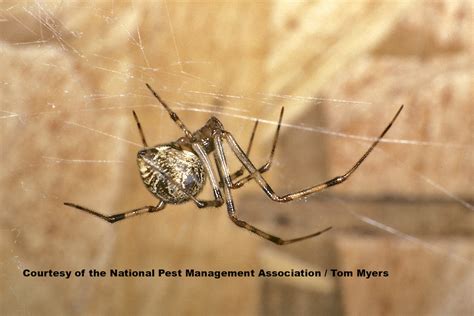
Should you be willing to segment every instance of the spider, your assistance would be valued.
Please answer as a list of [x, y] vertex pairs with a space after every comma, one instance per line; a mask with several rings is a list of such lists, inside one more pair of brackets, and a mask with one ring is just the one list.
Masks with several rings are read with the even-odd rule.
[[[136, 112], [132, 111], [144, 148], [137, 153], [137, 161], [140, 174], [145, 187], [160, 201], [154, 206], [146, 206], [113, 215], [106, 215], [85, 207], [73, 203], [65, 202], [64, 204], [96, 216], [111, 223], [130, 218], [138, 215], [157, 212], [163, 210], [167, 204], [179, 204], [189, 201], [194, 202], [198, 208], [219, 207], [225, 202], [228, 214], [233, 223], [278, 245], [285, 245], [300, 241], [317, 236], [331, 229], [330, 227], [311, 234], [296, 238], [286, 240], [263, 231], [237, 217], [236, 210], [232, 196], [232, 190], [241, 187], [250, 180], [254, 180], [271, 200], [278, 202], [289, 202], [322, 191], [329, 187], [340, 184], [347, 180], [362, 163], [388, 131], [402, 110], [402, 105], [385, 129], [364, 154], [346, 173], [324, 182], [296, 192], [284, 195], [277, 195], [262, 175], [270, 169], [276, 147], [284, 111], [282, 107], [273, 141], [271, 152], [267, 162], [258, 169], [248, 158], [258, 124], [256, 119], [246, 152], [239, 145], [232, 134], [225, 130], [223, 125], [216, 117], [212, 116], [203, 127], [192, 133], [180, 119], [153, 89], [150, 85], [146, 83], [147, 87], [183, 132], [184, 136], [172, 142], [149, 147]], [[241, 163], [242, 167], [234, 173], [230, 174], [223, 145], [226, 141], [233, 153]], [[196, 197], [202, 190], [205, 184], [208, 177], [213, 190], [214, 200], [201, 200]], [[213, 153], [217, 169], [217, 178], [209, 157]], [[242, 177], [245, 170], [250, 174]]]

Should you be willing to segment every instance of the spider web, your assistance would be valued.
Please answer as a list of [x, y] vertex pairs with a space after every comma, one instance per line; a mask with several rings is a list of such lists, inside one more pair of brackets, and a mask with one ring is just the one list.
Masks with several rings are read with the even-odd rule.
[[[208, 14], [215, 25], [222, 25], [224, 34], [232, 34], [222, 14], [228, 6], [250, 21], [256, 20], [245, 9], [247, 5], [228, 4], [218, 7], [207, 4], [195, 5], [196, 16], [181, 8], [186, 4], [146, 3], [97, 5], [84, 3], [66, 4], [35, 2], [20, 4], [6, 2], [1, 5], [0, 20], [3, 26], [0, 47], [5, 68], [0, 80], [2, 91], [2, 208], [0, 226], [0, 275], [2, 291], [0, 306], [5, 313], [88, 312], [102, 313], [111, 311], [99, 305], [99, 290], [104, 290], [116, 301], [129, 295], [150, 297], [129, 309], [145, 314], [158, 304], [172, 312], [171, 302], [186, 301], [204, 285], [210, 294], [224, 293], [222, 284], [193, 279], [127, 280], [126, 287], [119, 280], [82, 278], [60, 280], [22, 277], [23, 270], [138, 269], [176, 269], [189, 267], [199, 269], [259, 269], [264, 257], [261, 250], [273, 247], [231, 226], [224, 210], [198, 210], [192, 205], [168, 206], [158, 215], [139, 217], [113, 226], [63, 206], [66, 200], [110, 214], [157, 202], [143, 188], [136, 169], [135, 154], [142, 145], [130, 111], [135, 110], [139, 116], [149, 144], [165, 143], [181, 137], [179, 130], [147, 91], [143, 83], [149, 82], [168, 102], [191, 130], [199, 129], [211, 115], [217, 116], [245, 149], [255, 120], [260, 122], [251, 158], [258, 165], [267, 158], [281, 105], [285, 105], [286, 114], [272, 170], [266, 176], [278, 192], [290, 192], [326, 180], [351, 166], [375, 138], [397, 108], [390, 105], [410, 101], [420, 104], [432, 97], [421, 89], [444, 84], [428, 71], [399, 84], [401, 90], [416, 87], [421, 90], [409, 99], [385, 99], [395, 93], [387, 89], [373, 96], [377, 103], [362, 93], [345, 94], [343, 88], [350, 83], [350, 76], [339, 67], [334, 73], [344, 78], [333, 84], [313, 84], [320, 90], [289, 88], [273, 89], [282, 75], [265, 86], [254, 67], [261, 66], [241, 50], [234, 52], [248, 36], [238, 32], [232, 39], [215, 35], [200, 14]], [[233, 194], [243, 217], [266, 230], [291, 236], [318, 227], [334, 226], [336, 231], [357, 235], [375, 234], [416, 245], [427, 257], [436, 256], [440, 263], [457, 271], [468, 270], [472, 279], [472, 253], [462, 248], [451, 249], [447, 235], [472, 237], [472, 133], [458, 131], [472, 125], [472, 115], [465, 116], [466, 108], [452, 106], [450, 119], [442, 120], [445, 109], [435, 102], [436, 108], [417, 110], [408, 105], [387, 136], [348, 183], [322, 194], [320, 203], [315, 196], [287, 205], [271, 205], [256, 184], [252, 183]], [[319, 267], [331, 261], [324, 256], [310, 257], [311, 247], [330, 247], [327, 241], [314, 240], [287, 250], [277, 249], [271, 256], [295, 256]], [[459, 71], [454, 87], [463, 87], [465, 57], [443, 68], [443, 60], [431, 66], [444, 75]], [[442, 302], [462, 303], [470, 286], [465, 284]], [[367, 49], [352, 70], [363, 78], [368, 68]], [[225, 287], [256, 288], [256, 280], [230, 280]], [[420, 225], [406, 226], [406, 222], [426, 220], [437, 228], [427, 229], [427, 234], [418, 235]], [[227, 300], [230, 309], [249, 297], [243, 292]], [[256, 296], [239, 312], [252, 313], [260, 293], [252, 292]], [[209, 32], [186, 37], [192, 28], [186, 29], [187, 18], [192, 26]], [[284, 58], [274, 54], [268, 63], [269, 73]], [[208, 310], [204, 304], [194, 303], [180, 311]], [[240, 167], [230, 150], [225, 148], [233, 171]], [[61, 295], [62, 299], [54, 306], [46, 306], [43, 301]], [[390, 71], [393, 63], [385, 62], [369, 66]], [[421, 213], [427, 216], [443, 214], [443, 220], [421, 217], [416, 213], [425, 203]], [[431, 157], [430, 168], [424, 168], [423, 151]], [[296, 40], [283, 33], [284, 43], [299, 44]], [[415, 60], [402, 69], [416, 72]], [[255, 34], [256, 46], [265, 41], [263, 35]], [[305, 88], [310, 81], [304, 77], [296, 86]], [[420, 122], [430, 127], [427, 132], [418, 128]], [[458, 101], [454, 96], [447, 96], [448, 103]], [[442, 220], [454, 221], [451, 225], [441, 225]], [[375, 49], [370, 54], [386, 54]], [[255, 29], [259, 22], [248, 22]], [[212, 196], [208, 188], [202, 195]], [[215, 304], [209, 297], [205, 302]], [[274, 8], [277, 17], [282, 13]]]

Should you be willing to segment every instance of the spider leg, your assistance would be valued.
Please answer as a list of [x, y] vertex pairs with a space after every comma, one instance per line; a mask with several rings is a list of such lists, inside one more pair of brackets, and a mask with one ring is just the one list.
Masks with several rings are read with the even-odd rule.
[[329, 227], [321, 231], [311, 234], [296, 238], [292, 239], [288, 239], [284, 240], [279, 237], [267, 233], [249, 224], [245, 221], [239, 219], [234, 215], [230, 215], [231, 220], [238, 226], [246, 229], [258, 235], [259, 236], [279, 245], [285, 245], [315, 237], [333, 228]]
[[231, 191], [232, 182], [229, 174], [229, 170], [224, 153], [221, 139], [222, 135], [219, 132], [214, 139], [214, 142], [216, 150], [214, 154], [217, 164], [220, 176], [225, 184], [224, 189], [224, 195], [226, 199], [228, 214], [233, 223], [261, 237], [279, 245], [285, 245], [311, 238], [319, 235], [331, 229], [333, 227], [329, 227], [321, 231], [300, 237], [292, 239], [285, 240], [277, 236], [265, 232], [246, 222], [247, 221], [242, 220], [237, 217]]
[[[259, 123], [259, 122], [258, 118], [255, 122], [250, 139], [248, 145], [246, 152], [246, 155], [249, 156], [252, 146], [253, 142], [257, 127]], [[230, 175], [231, 179], [235, 179], [243, 175], [245, 168], [242, 166], [240, 169]], [[222, 186], [224, 185], [220, 182], [219, 185]]]
[[[269, 170], [271, 166], [273, 159], [278, 139], [284, 112], [284, 107], [282, 107], [280, 113], [279, 119], [276, 131], [274, 136], [273, 141], [271, 152], [269, 158], [265, 164], [258, 168], [259, 173], [263, 174]], [[253, 175], [247, 175], [247, 176], [238, 180], [232, 184], [232, 189], [236, 189], [242, 187], [244, 184], [253, 179]], [[243, 165], [239, 171], [231, 175], [231, 179], [233, 180], [242, 175], [245, 168]], [[249, 144], [249, 148], [246, 153], [247, 157], [249, 156], [250, 146], [252, 144]], [[256, 127], [255, 125], [254, 130], [251, 139], [252, 142]]]
[[147, 213], [151, 213], [163, 210], [167, 204], [161, 200], [156, 206], [146, 206], [130, 210], [125, 212], [112, 215], [105, 215], [95, 211], [79, 205], [73, 203], [65, 202], [64, 205], [81, 210], [88, 213], [96, 216], [110, 223], [114, 223], [118, 221], [130, 218], [134, 216], [141, 215]]
[[376, 140], [356, 163], [344, 174], [322, 183], [299, 191], [281, 196], [277, 195], [246, 155], [235, 140], [231, 134], [225, 131], [222, 132], [226, 140], [236, 156], [249, 172], [251, 177], [258, 183], [266, 194], [273, 200], [277, 202], [287, 202], [307, 196], [321, 191], [327, 188], [341, 183], [347, 180], [362, 163], [388, 131], [400, 113], [404, 106], [402, 105], [384, 130]]
[[205, 151], [200, 144], [194, 143], [192, 146], [195, 152], [201, 160], [203, 164], [210, 179], [211, 185], [213, 189], [213, 193], [216, 200], [207, 201], [203, 201], [197, 200], [201, 204], [196, 203], [198, 207], [202, 208], [207, 207], [220, 207], [224, 201], [222, 197], [222, 194], [219, 188], [219, 185], [214, 175], [214, 172], [212, 168], [208, 157]]
[[149, 90], [150, 90], [155, 97], [163, 106], [167, 111], [169, 114], [172, 120], [179, 126], [186, 136], [186, 137], [190, 139], [192, 138], [192, 134], [190, 130], [188, 129], [187, 128], [175, 112], [174, 113], [171, 109], [161, 98], [153, 89], [147, 82], [146, 85]]
[[[166, 204], [164, 201], [160, 201], [156, 206], [146, 206], [134, 209], [121, 213], [110, 215], [106, 215], [85, 207], [72, 203], [68, 202], [64, 202], [64, 205], [75, 208], [93, 215], [98, 217], [110, 223], [114, 223], [121, 220], [127, 219], [134, 216], [141, 215], [146, 213], [150, 213], [159, 211], [165, 208]], [[205, 201], [207, 200], [199, 200], [190, 194], [176, 183], [173, 182], [174, 185], [196, 203], [199, 208], [212, 207], [218, 207], [222, 205], [223, 201], [221, 193], [217, 186], [217, 192], [214, 188], [215, 200]], [[210, 169], [209, 161], [206, 155], [207, 162], [203, 164]], [[161, 173], [170, 181], [174, 181], [168, 177], [165, 173]], [[203, 150], [198, 144], [199, 149]], [[214, 179], [214, 183], [216, 183], [215, 178]]]
[[133, 115], [137, 125], [137, 127], [139, 131], [143, 145], [145, 146], [143, 147], [148, 147], [148, 145], [146, 141], [145, 136], [143, 131], [139, 120], [137, 115], [135, 111], [132, 111]]

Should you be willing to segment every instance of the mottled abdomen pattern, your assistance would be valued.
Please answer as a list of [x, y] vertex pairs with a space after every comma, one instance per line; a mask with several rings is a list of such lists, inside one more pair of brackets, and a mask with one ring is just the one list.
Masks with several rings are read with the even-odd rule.
[[200, 159], [195, 153], [185, 150], [176, 149], [169, 145], [161, 145], [151, 148], [146, 148], [138, 152], [137, 159], [139, 170], [143, 181], [148, 190], [157, 197], [167, 203], [176, 204], [188, 201], [190, 198], [184, 191], [193, 196], [197, 195], [202, 189], [205, 183], [205, 174], [203, 165]]

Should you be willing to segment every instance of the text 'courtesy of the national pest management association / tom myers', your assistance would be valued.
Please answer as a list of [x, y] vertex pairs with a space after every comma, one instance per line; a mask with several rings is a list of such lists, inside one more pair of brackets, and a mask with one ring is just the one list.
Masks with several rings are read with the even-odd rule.
[[111, 269], [107, 270], [91, 269], [65, 270], [42, 270], [24, 269], [22, 272], [23, 276], [29, 278], [62, 278], [66, 279], [75, 278], [102, 278], [106, 277], [113, 278], [212, 278], [216, 279], [227, 278], [254, 278], [258, 277], [263, 278], [281, 277], [308, 278], [330, 277], [337, 278], [348, 278], [352, 277], [369, 279], [378, 278], [386, 278], [390, 276], [389, 271], [381, 269], [379, 270], [360, 268], [348, 270], [332, 269], [317, 270], [303, 269], [275, 270], [260, 269], [244, 270], [201, 270], [190, 268], [172, 270], [164, 269], [134, 270], [132, 269]]

